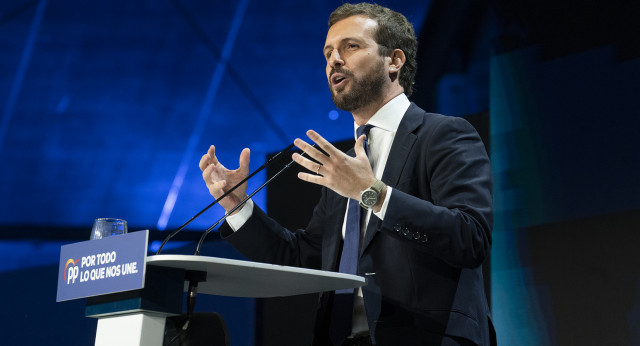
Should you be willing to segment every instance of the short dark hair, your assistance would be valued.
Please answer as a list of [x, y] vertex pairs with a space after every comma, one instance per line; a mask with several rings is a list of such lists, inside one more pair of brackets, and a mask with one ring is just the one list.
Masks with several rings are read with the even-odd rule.
[[363, 15], [376, 21], [378, 26], [374, 35], [374, 39], [379, 46], [379, 54], [382, 56], [387, 56], [395, 49], [399, 49], [403, 51], [406, 57], [406, 61], [400, 71], [399, 78], [399, 83], [404, 89], [404, 93], [409, 97], [412, 92], [417, 66], [416, 53], [417, 55], [417, 40], [413, 26], [404, 15], [376, 4], [364, 3], [356, 4], [343, 4], [331, 13], [328, 24], [329, 28], [339, 21], [346, 18], [358, 15]]

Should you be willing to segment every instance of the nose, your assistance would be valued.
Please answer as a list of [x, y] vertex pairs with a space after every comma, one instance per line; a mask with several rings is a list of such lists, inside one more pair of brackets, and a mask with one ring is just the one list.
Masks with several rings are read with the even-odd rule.
[[344, 65], [344, 61], [342, 59], [338, 50], [336, 49], [334, 49], [331, 54], [329, 58], [328, 63], [330, 67], [334, 68], [337, 66], [342, 66]]

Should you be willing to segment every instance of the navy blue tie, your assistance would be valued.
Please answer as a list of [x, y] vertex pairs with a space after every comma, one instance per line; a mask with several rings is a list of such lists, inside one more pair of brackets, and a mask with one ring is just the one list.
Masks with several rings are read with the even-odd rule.
[[[361, 208], [358, 201], [353, 199], [349, 199], [348, 204], [347, 219], [346, 223], [344, 243], [338, 272], [350, 274], [357, 274], [357, 258], [358, 258], [361, 221]], [[358, 138], [363, 135], [369, 136], [368, 135], [372, 125], [364, 125], [357, 128], [356, 133]], [[368, 138], [364, 143], [365, 152], [368, 156]], [[353, 289], [336, 291], [340, 293], [353, 292]]]
[[[349, 199], [347, 213], [346, 217], [345, 234], [339, 266], [339, 272], [349, 274], [357, 274], [357, 266], [360, 242], [361, 224], [361, 208], [358, 201], [353, 199]], [[336, 290], [333, 303], [331, 324], [330, 331], [332, 341], [336, 344], [341, 344], [344, 340], [351, 332], [354, 289], [343, 289], [341, 290]], [[357, 128], [356, 133], [358, 138], [363, 134], [368, 135], [372, 125], [364, 125]], [[368, 137], [364, 144], [365, 153], [369, 155], [368, 141]]]

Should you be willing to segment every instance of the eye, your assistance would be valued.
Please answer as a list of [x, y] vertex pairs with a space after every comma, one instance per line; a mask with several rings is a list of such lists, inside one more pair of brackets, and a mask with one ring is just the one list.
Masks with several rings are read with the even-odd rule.
[[347, 46], [348, 49], [354, 49], [358, 48], [358, 45], [354, 43], [348, 43]]
[[326, 51], [325, 52], [325, 58], [328, 60], [330, 57], [333, 51], [332, 50], [328, 50]]

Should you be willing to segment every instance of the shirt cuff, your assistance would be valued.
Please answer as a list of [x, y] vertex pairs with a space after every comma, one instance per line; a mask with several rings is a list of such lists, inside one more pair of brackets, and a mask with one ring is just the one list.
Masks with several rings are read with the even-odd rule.
[[392, 188], [389, 186], [387, 186], [387, 190], [386, 195], [380, 210], [379, 212], [373, 212], [373, 214], [381, 220], [384, 220], [384, 218], [388, 205], [392, 191]]
[[228, 216], [226, 220], [229, 225], [234, 232], [241, 228], [252, 215], [254, 204], [251, 198], [245, 204], [240, 210], [240, 211], [233, 215]]

